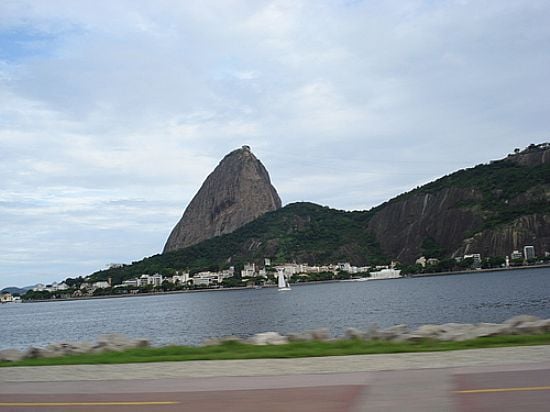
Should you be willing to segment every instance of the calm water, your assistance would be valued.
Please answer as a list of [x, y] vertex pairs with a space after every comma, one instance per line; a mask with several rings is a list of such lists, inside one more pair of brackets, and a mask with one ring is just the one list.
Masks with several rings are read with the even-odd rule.
[[345, 282], [294, 287], [291, 292], [279, 292], [275, 289], [210, 292], [96, 300], [24, 304], [8, 304], [0, 306], [0, 348], [40, 345], [62, 341], [91, 341], [101, 334], [116, 332], [135, 337], [148, 337], [156, 344], [198, 344], [206, 338], [230, 335], [249, 336], [255, 333], [270, 331], [285, 333], [328, 327], [333, 335], [341, 335], [348, 326], [364, 329], [375, 323], [382, 327], [403, 323], [413, 326], [429, 323], [464, 322], [501, 322], [517, 314], [530, 314], [550, 319], [550, 268], [506, 272], [501, 272], [364, 282]]

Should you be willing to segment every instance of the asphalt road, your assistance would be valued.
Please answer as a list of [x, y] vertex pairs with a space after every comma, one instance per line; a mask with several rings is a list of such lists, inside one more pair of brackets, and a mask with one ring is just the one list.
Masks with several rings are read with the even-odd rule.
[[[227, 361], [164, 364], [83, 366], [74, 367], [0, 368], [0, 412], [15, 411], [99, 411], [159, 411], [228, 412], [239, 411], [354, 412], [377, 411], [455, 411], [459, 412], [492, 411], [550, 411], [550, 347], [539, 347], [539, 350], [526, 348], [491, 349], [448, 353], [416, 354], [422, 367], [408, 367], [407, 359], [415, 354], [399, 355], [379, 355], [291, 360]], [[179, 376], [164, 377], [163, 367], [170, 369], [179, 367]], [[200, 365], [209, 368], [208, 376], [200, 376]], [[143, 378], [137, 371], [149, 371], [149, 378]], [[264, 367], [263, 371], [257, 367], [259, 362]], [[280, 372], [285, 365], [288, 372]], [[461, 358], [463, 365], [456, 363]]]

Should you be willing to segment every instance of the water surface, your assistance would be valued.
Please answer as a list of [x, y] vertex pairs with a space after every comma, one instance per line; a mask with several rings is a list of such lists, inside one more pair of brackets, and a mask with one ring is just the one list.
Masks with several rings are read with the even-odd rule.
[[155, 344], [198, 344], [207, 338], [229, 335], [249, 336], [256, 333], [270, 331], [286, 333], [326, 327], [335, 335], [342, 335], [347, 327], [366, 329], [373, 324], [383, 327], [404, 323], [412, 327], [428, 323], [465, 322], [501, 322], [517, 314], [530, 314], [550, 319], [550, 268], [537, 269], [362, 282], [344, 282], [297, 286], [289, 292], [279, 292], [272, 288], [146, 296], [110, 299], [0, 305], [0, 348], [15, 347], [23, 348], [33, 345], [42, 346], [52, 342], [69, 341], [92, 341], [101, 334], [116, 332], [135, 337], [147, 337]]

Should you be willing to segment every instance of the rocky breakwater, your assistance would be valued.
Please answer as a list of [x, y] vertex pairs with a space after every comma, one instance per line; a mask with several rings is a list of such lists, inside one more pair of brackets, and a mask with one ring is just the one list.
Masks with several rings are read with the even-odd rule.
[[[228, 336], [220, 338], [209, 339], [203, 342], [203, 346], [213, 346], [233, 342], [254, 345], [282, 345], [294, 342], [350, 340], [400, 342], [437, 341], [463, 341], [494, 336], [527, 335], [534, 335], [550, 333], [550, 319], [542, 319], [529, 315], [519, 315], [500, 324], [494, 323], [481, 323], [473, 324], [451, 323], [438, 325], [432, 324], [423, 325], [415, 329], [411, 329], [406, 325], [397, 325], [384, 329], [373, 326], [366, 330], [351, 328], [347, 329], [343, 337], [332, 338], [329, 330], [324, 328], [311, 331], [283, 335], [276, 332], [265, 332], [256, 334], [248, 338], [242, 338], [235, 336]], [[150, 346], [150, 342], [145, 339], [131, 339], [121, 334], [112, 334], [99, 337], [95, 343], [58, 343], [49, 345], [45, 348], [31, 347], [24, 351], [13, 349], [0, 350], [0, 361], [17, 361], [25, 359], [48, 358], [82, 354], [92, 354], [125, 350]]]
[[449, 341], [462, 341], [493, 336], [526, 335], [532, 335], [550, 333], [550, 319], [542, 319], [529, 315], [519, 315], [508, 320], [501, 324], [491, 323], [464, 324], [460, 323], [450, 323], [438, 325], [427, 324], [411, 330], [407, 325], [397, 325], [383, 329], [374, 325], [367, 330], [352, 328], [347, 329], [344, 336], [340, 338], [332, 338], [328, 329], [320, 329], [312, 331], [282, 335], [276, 332], [263, 332], [246, 339], [230, 336], [218, 339], [209, 339], [202, 344], [208, 346], [222, 344], [229, 341], [236, 341], [256, 345], [278, 345], [301, 341], [328, 341], [340, 339], [355, 339], [369, 341], [412, 342], [426, 340]]
[[106, 352], [120, 352], [128, 349], [150, 347], [150, 342], [146, 339], [132, 339], [120, 334], [109, 334], [98, 337], [96, 342], [62, 343], [54, 343], [44, 347], [30, 347], [26, 350], [22, 351], [17, 349], [8, 349], [0, 351], [0, 361], [17, 361], [25, 359], [48, 358], [61, 357], [71, 355], [90, 354], [94, 354]]

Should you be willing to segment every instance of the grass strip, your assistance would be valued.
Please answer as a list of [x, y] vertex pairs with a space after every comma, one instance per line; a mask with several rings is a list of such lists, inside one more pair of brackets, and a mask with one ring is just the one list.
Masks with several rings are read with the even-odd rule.
[[173, 361], [213, 360], [276, 358], [291, 358], [352, 355], [367, 354], [381, 354], [417, 352], [444, 351], [514, 346], [543, 345], [550, 344], [550, 333], [537, 335], [519, 335], [484, 337], [462, 342], [427, 340], [415, 342], [393, 342], [374, 340], [366, 341], [357, 339], [329, 341], [325, 342], [316, 341], [294, 342], [283, 345], [272, 345], [258, 346], [236, 342], [226, 342], [219, 345], [202, 347], [188, 346], [172, 346], [132, 349], [120, 352], [108, 352], [104, 353], [75, 355], [53, 358], [26, 359], [15, 362], [0, 362], [0, 367], [27, 366], [74, 365], [83, 364], [115, 364]]

